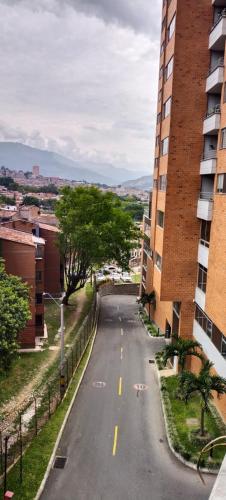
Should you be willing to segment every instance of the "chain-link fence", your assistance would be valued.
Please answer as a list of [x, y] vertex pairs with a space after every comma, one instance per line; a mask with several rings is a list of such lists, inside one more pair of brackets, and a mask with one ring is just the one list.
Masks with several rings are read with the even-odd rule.
[[48, 382], [43, 384], [31, 397], [25, 409], [17, 417], [13, 423], [9, 426], [3, 420], [0, 424], [0, 486], [3, 486], [5, 492], [8, 486], [7, 481], [7, 474], [12, 465], [17, 463], [18, 477], [18, 481], [23, 482], [23, 476], [26, 472], [23, 467], [23, 454], [26, 447], [38, 433], [51, 417], [62, 401], [71, 380], [78, 367], [88, 344], [94, 332], [98, 318], [98, 296], [95, 294], [89, 313], [80, 328], [73, 343], [65, 355], [63, 366], [59, 368], [48, 378]]

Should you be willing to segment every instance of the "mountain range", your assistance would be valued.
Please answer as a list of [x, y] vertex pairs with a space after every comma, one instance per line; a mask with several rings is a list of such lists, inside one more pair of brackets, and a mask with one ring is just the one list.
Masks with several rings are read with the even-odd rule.
[[152, 188], [153, 178], [151, 175], [147, 175], [138, 178], [134, 180], [129, 180], [122, 183], [122, 184], [124, 187], [141, 189], [142, 190], [146, 190], [150, 191]]
[[89, 160], [73, 160], [51, 151], [38, 149], [16, 142], [0, 142], [0, 165], [13, 170], [31, 171], [33, 165], [39, 165], [41, 175], [81, 181], [84, 180], [88, 182], [98, 183], [110, 185], [117, 185], [129, 180], [136, 178], [138, 173], [142, 174], [146, 172], [128, 170], [125, 168], [117, 168], [109, 163], [99, 163]]

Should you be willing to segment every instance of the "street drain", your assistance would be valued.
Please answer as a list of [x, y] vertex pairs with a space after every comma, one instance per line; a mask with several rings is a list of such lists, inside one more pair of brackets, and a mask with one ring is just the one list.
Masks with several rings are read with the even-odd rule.
[[55, 459], [54, 465], [53, 468], [61, 469], [65, 469], [64, 468], [66, 464], [67, 458], [65, 457], [57, 456]]
[[154, 359], [150, 359], [149, 362], [150, 364], [154, 364], [155, 362], [155, 360]]

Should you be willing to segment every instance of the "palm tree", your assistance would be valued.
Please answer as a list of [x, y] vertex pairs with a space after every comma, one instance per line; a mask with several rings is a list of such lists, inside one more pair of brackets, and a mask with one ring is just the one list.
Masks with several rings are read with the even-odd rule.
[[210, 371], [213, 365], [209, 360], [206, 360], [203, 365], [198, 375], [191, 372], [184, 371], [180, 377], [180, 389], [184, 399], [186, 403], [187, 403], [194, 393], [198, 393], [200, 397], [201, 401], [201, 407], [200, 430], [201, 436], [204, 436], [205, 432], [205, 426], [204, 424], [205, 414], [209, 409], [209, 404], [213, 397], [212, 391], [216, 391], [218, 395], [222, 394], [226, 394], [226, 379], [221, 377], [217, 375], [212, 375]]
[[181, 338], [173, 335], [173, 340], [172, 344], [166, 345], [162, 353], [162, 360], [164, 365], [166, 365], [167, 361], [174, 356], [178, 356], [178, 364], [182, 372], [185, 368], [186, 356], [195, 356], [203, 360], [203, 357], [201, 353], [197, 351], [197, 348], [201, 349], [201, 345], [197, 342], [192, 340], [186, 339]]
[[152, 304], [155, 308], [156, 302], [155, 295], [155, 291], [153, 290], [152, 292], [148, 294], [149, 293], [144, 293], [141, 298], [139, 302], [145, 307], [146, 304], [148, 304], [148, 314], [149, 322], [151, 318], [150, 315], [150, 309]]

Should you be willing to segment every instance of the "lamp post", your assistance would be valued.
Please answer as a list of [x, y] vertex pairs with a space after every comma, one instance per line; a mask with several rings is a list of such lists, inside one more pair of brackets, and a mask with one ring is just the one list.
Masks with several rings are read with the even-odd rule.
[[61, 389], [64, 390], [65, 386], [65, 379], [63, 370], [64, 366], [64, 306], [63, 302], [64, 294], [62, 296], [59, 302], [48, 292], [44, 292], [43, 295], [44, 297], [48, 296], [51, 300], [53, 300], [56, 305], [60, 308], [60, 335], [61, 339], [60, 346], [60, 374], [61, 382], [60, 380]]

